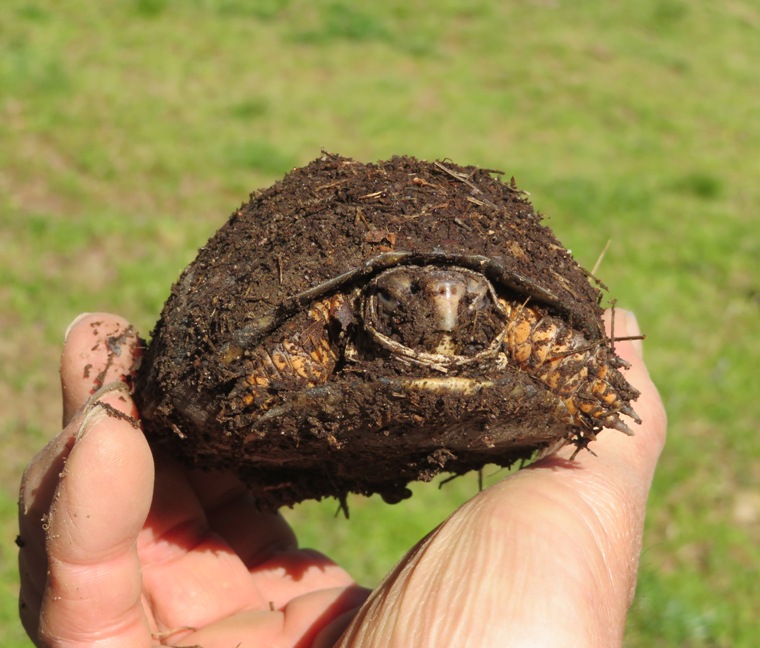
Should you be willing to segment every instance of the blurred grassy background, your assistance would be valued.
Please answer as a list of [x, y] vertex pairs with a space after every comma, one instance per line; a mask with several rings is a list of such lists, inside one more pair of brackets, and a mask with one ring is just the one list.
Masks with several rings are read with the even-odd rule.
[[[128, 316], [147, 335], [174, 280], [199, 247], [251, 191], [318, 156], [321, 148], [371, 162], [400, 153], [502, 169], [517, 179], [581, 263], [590, 268], [608, 240], [613, 241], [599, 273], [620, 305], [635, 310], [646, 334], [647, 360], [671, 416], [670, 437], [652, 493], [640, 580], [626, 639], [627, 646], [757, 646], [760, 558], [760, 404], [757, 373], [760, 363], [760, 154], [760, 98], [757, 63], [760, 59], [760, 4], [751, 0], [715, 3], [662, 0], [627, 2], [539, 0], [401, 1], [362, 3], [345, 0], [117, 0], [107, 3], [4, 0], [0, 11], [0, 499], [0, 645], [29, 646], [16, 620], [15, 503], [18, 479], [25, 463], [59, 427], [57, 362], [64, 328], [79, 311], [111, 310]], [[301, 506], [290, 515], [306, 542], [323, 548], [372, 585], [410, 546], [478, 487], [474, 476], [443, 486], [419, 486], [415, 498], [394, 507], [354, 497], [350, 522], [335, 516], [335, 502]]]

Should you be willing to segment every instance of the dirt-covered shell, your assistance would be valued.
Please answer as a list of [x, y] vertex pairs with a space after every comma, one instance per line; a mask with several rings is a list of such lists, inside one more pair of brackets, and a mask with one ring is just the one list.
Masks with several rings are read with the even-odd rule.
[[[330, 495], [378, 492], [391, 502], [405, 496], [408, 481], [431, 478], [440, 471], [463, 472], [491, 463], [506, 465], [565, 440], [584, 447], [604, 426], [627, 430], [619, 414], [634, 415], [629, 404], [637, 395], [620, 374], [621, 364], [603, 330], [599, 291], [537, 215], [524, 193], [492, 171], [400, 157], [370, 165], [327, 154], [305, 167], [296, 169], [270, 188], [254, 194], [205, 245], [174, 286], [138, 374], [136, 396], [149, 437], [196, 466], [235, 470], [266, 507]], [[404, 294], [388, 306], [381, 293], [398, 288]], [[436, 342], [425, 341], [430, 327], [437, 330]], [[429, 296], [441, 285], [449, 297]], [[414, 311], [418, 299], [429, 305]]]

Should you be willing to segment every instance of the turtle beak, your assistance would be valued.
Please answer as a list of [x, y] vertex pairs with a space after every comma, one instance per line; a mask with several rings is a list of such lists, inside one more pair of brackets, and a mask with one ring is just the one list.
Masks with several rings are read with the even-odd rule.
[[459, 305], [467, 290], [466, 279], [453, 273], [441, 273], [441, 275], [429, 277], [424, 289], [433, 304], [436, 317], [436, 327], [438, 331], [450, 332], [456, 329], [459, 321]]

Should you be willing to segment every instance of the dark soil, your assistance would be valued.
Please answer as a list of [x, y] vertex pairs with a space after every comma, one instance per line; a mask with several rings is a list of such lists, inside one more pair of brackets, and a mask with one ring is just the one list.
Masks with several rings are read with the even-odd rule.
[[[405, 497], [409, 480], [430, 479], [440, 471], [460, 473], [491, 463], [509, 465], [561, 440], [591, 439], [607, 422], [592, 421], [581, 431], [556, 394], [519, 362], [497, 363], [491, 358], [441, 368], [414, 357], [400, 360], [392, 349], [377, 347], [368, 332], [362, 307], [368, 284], [386, 269], [400, 265], [462, 268], [484, 275], [502, 299], [518, 305], [525, 304], [557, 330], [583, 340], [589, 362], [608, 364], [613, 375], [611, 383], [624, 405], [637, 396], [616, 370], [620, 366], [602, 330], [599, 292], [535, 212], [524, 193], [492, 171], [403, 157], [368, 165], [327, 154], [265, 190], [253, 194], [206, 245], [174, 286], [138, 374], [136, 395], [149, 439], [196, 466], [234, 470], [246, 481], [264, 508], [286, 505], [308, 498], [378, 492], [391, 502]], [[476, 357], [495, 336], [505, 317], [492, 305], [467, 326], [469, 345], [453, 336], [458, 355]], [[437, 345], [426, 334], [422, 311], [409, 311], [388, 339], [428, 353]], [[411, 330], [420, 344], [401, 339]]]

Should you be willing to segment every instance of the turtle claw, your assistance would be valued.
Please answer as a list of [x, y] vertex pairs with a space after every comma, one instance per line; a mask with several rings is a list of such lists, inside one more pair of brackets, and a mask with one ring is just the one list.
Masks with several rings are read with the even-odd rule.
[[630, 417], [635, 423], [639, 424], [643, 423], [641, 419], [635, 411], [629, 404], [625, 404], [620, 408], [620, 412]]
[[619, 431], [623, 433], [628, 436], [634, 436], [634, 432], [630, 429], [631, 428], [618, 417], [615, 421], [610, 424], [610, 427]]

